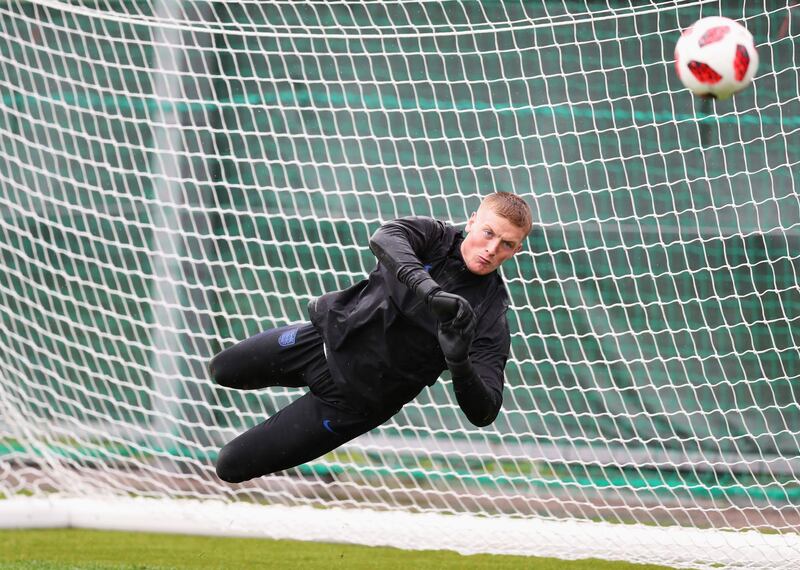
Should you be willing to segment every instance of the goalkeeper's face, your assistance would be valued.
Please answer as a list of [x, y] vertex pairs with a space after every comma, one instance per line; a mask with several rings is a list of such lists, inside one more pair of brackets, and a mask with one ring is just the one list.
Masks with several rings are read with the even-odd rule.
[[482, 205], [470, 218], [466, 227], [467, 234], [461, 245], [462, 256], [469, 271], [478, 275], [485, 275], [494, 271], [504, 262], [512, 258], [522, 247], [522, 243], [526, 236], [526, 231], [513, 224], [507, 219], [497, 214], [490, 206]]

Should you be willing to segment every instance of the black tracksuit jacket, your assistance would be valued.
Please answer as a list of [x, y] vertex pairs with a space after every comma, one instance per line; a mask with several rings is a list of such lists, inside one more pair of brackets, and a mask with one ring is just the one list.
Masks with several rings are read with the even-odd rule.
[[342, 291], [324, 295], [309, 304], [309, 315], [312, 323], [324, 339], [328, 364], [334, 383], [364, 410], [378, 412], [400, 408], [416, 396], [426, 386], [432, 385], [447, 367], [436, 336], [437, 321], [415, 290], [421, 281], [433, 278], [443, 290], [463, 297], [469, 301], [477, 317], [477, 326], [469, 357], [474, 372], [467, 378], [452, 378], [458, 402], [470, 421], [477, 425], [489, 425], [501, 408], [505, 366], [510, 348], [510, 336], [506, 316], [508, 297], [502, 278], [497, 272], [484, 276], [475, 275], [466, 268], [459, 249], [464, 237], [461, 230], [431, 218], [409, 217], [395, 220], [382, 226], [370, 240], [370, 247], [381, 261], [366, 279]]

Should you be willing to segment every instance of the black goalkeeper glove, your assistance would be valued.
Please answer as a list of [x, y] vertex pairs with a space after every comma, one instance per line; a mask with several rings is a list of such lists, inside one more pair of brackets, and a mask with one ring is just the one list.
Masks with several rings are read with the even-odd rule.
[[467, 362], [477, 323], [476, 317], [469, 304], [465, 301], [465, 309], [460, 308], [458, 313], [451, 320], [438, 323], [437, 336], [442, 351], [449, 368], [453, 369], [453, 364], [457, 366]]
[[431, 312], [436, 316], [440, 323], [456, 328], [465, 328], [470, 322], [475, 320], [475, 315], [468, 301], [461, 296], [445, 292], [441, 290], [438, 290], [429, 296], [427, 304]]

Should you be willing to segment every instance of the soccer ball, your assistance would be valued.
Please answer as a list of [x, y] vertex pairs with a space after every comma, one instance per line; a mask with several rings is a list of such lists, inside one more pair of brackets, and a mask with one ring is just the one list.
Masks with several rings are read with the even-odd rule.
[[683, 84], [693, 93], [698, 96], [725, 99], [747, 87], [754, 77], [759, 61], [752, 35], [745, 27], [733, 20], [723, 17], [707, 17], [699, 20], [683, 32], [675, 47], [675, 65], [678, 76]]

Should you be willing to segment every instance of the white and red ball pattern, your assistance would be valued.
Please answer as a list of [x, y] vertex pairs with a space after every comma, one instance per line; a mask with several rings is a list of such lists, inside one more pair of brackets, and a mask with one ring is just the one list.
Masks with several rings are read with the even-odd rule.
[[697, 96], [725, 99], [747, 87], [755, 75], [759, 61], [752, 35], [745, 27], [733, 20], [723, 17], [708, 17], [699, 20], [683, 32], [675, 47], [675, 63], [676, 71], [682, 83]]

